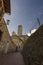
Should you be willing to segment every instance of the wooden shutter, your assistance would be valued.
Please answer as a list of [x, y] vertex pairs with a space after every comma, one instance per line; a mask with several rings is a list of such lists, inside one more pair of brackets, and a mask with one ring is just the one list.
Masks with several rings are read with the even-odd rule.
[[10, 15], [11, 11], [10, 4], [10, 0], [3, 0], [4, 4], [4, 7], [5, 13], [9, 13]]

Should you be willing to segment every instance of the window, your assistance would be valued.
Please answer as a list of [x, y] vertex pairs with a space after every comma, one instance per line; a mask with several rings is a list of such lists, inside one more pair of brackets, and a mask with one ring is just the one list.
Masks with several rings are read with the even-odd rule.
[[0, 42], [2, 38], [2, 33], [3, 33], [0, 29]]

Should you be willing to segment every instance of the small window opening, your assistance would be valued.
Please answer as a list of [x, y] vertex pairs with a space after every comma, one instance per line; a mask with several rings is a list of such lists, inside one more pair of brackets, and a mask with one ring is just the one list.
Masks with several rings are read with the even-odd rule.
[[2, 38], [2, 33], [3, 33], [0, 29], [0, 42]]

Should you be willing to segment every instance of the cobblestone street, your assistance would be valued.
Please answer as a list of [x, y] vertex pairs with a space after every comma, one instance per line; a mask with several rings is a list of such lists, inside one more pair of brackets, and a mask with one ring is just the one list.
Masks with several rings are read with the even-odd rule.
[[22, 57], [21, 53], [12, 53], [10, 54], [1, 56], [0, 54], [0, 65], [24, 65], [23, 57]]

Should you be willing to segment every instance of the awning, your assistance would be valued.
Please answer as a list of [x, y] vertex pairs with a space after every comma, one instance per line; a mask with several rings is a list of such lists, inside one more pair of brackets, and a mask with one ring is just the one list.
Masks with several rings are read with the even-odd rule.
[[7, 13], [11, 14], [10, 2], [10, 0], [3, 0], [4, 4], [4, 9], [6, 14]]

